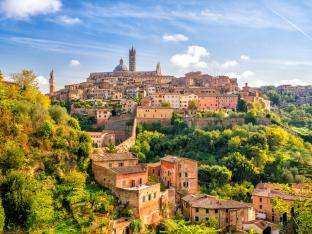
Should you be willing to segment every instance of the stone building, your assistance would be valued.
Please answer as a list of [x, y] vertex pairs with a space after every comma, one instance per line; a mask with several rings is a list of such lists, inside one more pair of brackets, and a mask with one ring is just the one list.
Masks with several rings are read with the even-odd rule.
[[198, 223], [202, 222], [207, 221], [212, 218], [216, 219], [220, 228], [228, 232], [230, 231], [242, 229], [244, 223], [255, 219], [255, 213], [253, 209], [252, 204], [246, 203], [230, 200], [222, 200], [215, 197], [204, 194], [197, 194], [195, 195], [192, 194], [184, 196], [181, 200], [181, 206], [183, 215], [194, 223]]
[[90, 136], [92, 141], [93, 147], [97, 147], [96, 148], [107, 146], [109, 143], [114, 144], [115, 144], [115, 134], [113, 132], [105, 131], [105, 130], [101, 132], [88, 132], [88, 133]]
[[287, 221], [287, 216], [290, 217], [290, 214], [285, 213], [283, 214], [279, 214], [275, 211], [274, 211], [272, 202], [274, 198], [281, 198], [284, 202], [303, 201], [307, 199], [307, 195], [298, 193], [295, 188], [293, 192], [287, 192], [275, 185], [270, 183], [259, 183], [255, 188], [252, 195], [252, 199], [253, 207], [256, 212], [258, 218], [266, 219], [274, 222]]
[[160, 161], [160, 180], [167, 188], [174, 187], [177, 193], [181, 195], [186, 194], [196, 194], [198, 191], [198, 165], [197, 161], [190, 159], [169, 155], [161, 158]]
[[170, 121], [173, 115], [174, 109], [169, 107], [152, 107], [144, 106], [146, 107], [139, 106], [141, 107], [137, 107], [137, 113], [136, 115], [138, 123], [158, 122], [165, 123], [163, 124], [168, 124]]
[[227, 111], [232, 110], [236, 110], [238, 102], [238, 96], [233, 94], [225, 94], [223, 95], [216, 95], [204, 96], [200, 96], [199, 99], [198, 110], [203, 111], [218, 111], [223, 110]]

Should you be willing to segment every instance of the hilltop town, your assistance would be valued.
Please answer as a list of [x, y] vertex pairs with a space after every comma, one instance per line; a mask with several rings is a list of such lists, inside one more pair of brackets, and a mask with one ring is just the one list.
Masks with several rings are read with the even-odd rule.
[[[91, 73], [85, 82], [76, 84], [66, 85], [63, 89], [55, 90], [55, 76], [53, 70], [50, 74], [50, 90], [49, 95], [55, 104], [67, 105], [71, 115], [86, 123], [85, 127], [91, 138], [94, 149], [91, 157], [92, 163], [92, 173], [96, 182], [116, 195], [121, 203], [131, 208], [133, 213], [129, 216], [121, 217], [113, 222], [111, 229], [112, 233], [130, 233], [131, 222], [135, 219], [139, 219], [143, 226], [149, 225], [155, 228], [162, 220], [173, 218], [178, 211], [186, 219], [195, 224], [216, 220], [218, 229], [223, 232], [230, 232], [242, 230], [248, 231], [252, 229], [261, 233], [279, 233], [280, 227], [275, 224], [281, 222], [291, 229], [296, 228], [289, 223], [295, 212], [275, 211], [273, 208], [274, 198], [280, 199], [284, 202], [304, 201], [308, 199], [307, 194], [302, 195], [302, 191], [309, 191], [309, 186], [298, 184], [293, 184], [292, 192], [287, 192], [277, 185], [270, 183], [257, 183], [249, 203], [231, 199], [227, 200], [200, 192], [199, 185], [199, 162], [192, 159], [175, 155], [166, 155], [157, 161], [147, 163], [135, 150], [138, 126], [145, 126], [159, 124], [166, 127], [171, 125], [173, 120], [177, 115], [185, 121], [189, 128], [202, 128], [206, 126], [233, 126], [249, 123], [270, 126], [274, 120], [270, 115], [271, 103], [261, 92], [266, 90], [251, 88], [246, 84], [242, 89], [238, 87], [237, 79], [224, 76], [212, 76], [198, 72], [187, 73], [184, 77], [176, 77], [162, 74], [159, 62], [154, 71], [136, 71], [136, 50], [132, 47], [129, 51], [129, 69], [122, 59], [112, 72], [103, 72]], [[240, 116], [233, 113], [244, 112], [251, 109], [257, 110], [255, 115], [249, 121], [247, 116]]]

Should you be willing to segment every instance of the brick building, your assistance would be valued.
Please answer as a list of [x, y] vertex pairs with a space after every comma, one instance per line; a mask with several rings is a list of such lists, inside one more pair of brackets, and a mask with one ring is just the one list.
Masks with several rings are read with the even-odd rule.
[[146, 122], [156, 122], [169, 123], [172, 117], [174, 110], [173, 108], [165, 107], [138, 107], [136, 116], [139, 123]]
[[257, 214], [257, 217], [269, 220], [273, 222], [278, 222], [287, 220], [287, 214], [289, 218], [289, 214], [283, 213], [285, 214], [279, 214], [275, 211], [274, 211], [272, 203], [274, 198], [281, 198], [284, 202], [303, 201], [307, 199], [307, 197], [305, 194], [301, 194], [296, 192], [296, 188], [294, 188], [294, 192], [287, 192], [283, 190], [275, 185], [270, 183], [259, 183], [254, 190], [252, 195], [252, 199], [253, 207]]
[[113, 132], [107, 131], [103, 130], [105, 131], [99, 132], [88, 132], [88, 133], [90, 136], [92, 141], [93, 147], [97, 147], [96, 148], [107, 146], [109, 143], [114, 144], [115, 144], [115, 134]]
[[176, 192], [180, 194], [196, 194], [198, 191], [198, 165], [197, 161], [185, 158], [173, 156], [172, 155], [168, 155], [160, 159], [160, 163], [159, 167], [153, 167], [148, 170], [160, 170], [160, 181], [168, 188], [172, 187], [175, 188]]
[[210, 110], [211, 111], [230, 110], [236, 110], [238, 102], [238, 96], [236, 95], [211, 95], [209, 96], [200, 96], [199, 99], [198, 110], [202, 111], [206, 111]]
[[181, 199], [181, 206], [183, 215], [194, 223], [198, 223], [209, 220], [211, 218], [215, 218], [217, 221], [220, 228], [227, 231], [234, 230], [242, 229], [244, 223], [255, 219], [255, 213], [252, 207], [252, 204], [234, 201], [232, 200], [222, 200], [215, 197], [204, 194], [200, 194], [194, 195], [190, 194], [185, 196]]

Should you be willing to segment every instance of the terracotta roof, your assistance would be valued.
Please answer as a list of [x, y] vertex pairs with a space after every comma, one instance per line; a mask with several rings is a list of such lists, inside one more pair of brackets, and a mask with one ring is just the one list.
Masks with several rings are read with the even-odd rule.
[[243, 225], [246, 224], [253, 224], [259, 228], [259, 229], [264, 230], [269, 226], [273, 229], [271, 230], [278, 230], [278, 226], [276, 224], [263, 220], [251, 220], [253, 221], [244, 222]]
[[96, 162], [97, 161], [114, 161], [127, 160], [137, 160], [137, 157], [132, 154], [129, 152], [124, 152], [120, 153], [109, 153], [93, 154], [91, 158], [92, 158], [92, 160]]
[[157, 163], [149, 163], [147, 164], [149, 168], [150, 167], [156, 167], [160, 166], [160, 162], [155, 162]]
[[146, 165], [144, 164], [139, 164], [134, 166], [120, 167], [110, 168], [112, 171], [120, 175], [129, 174], [137, 173], [141, 173], [146, 171]]
[[187, 195], [181, 199], [187, 202], [191, 205], [191, 207], [199, 208], [214, 209], [232, 209], [247, 208], [251, 208], [253, 204], [248, 203], [245, 203], [232, 200], [225, 200], [217, 199], [216, 197], [208, 195], [203, 194], [199, 194], [195, 195]]
[[173, 163], [180, 161], [185, 160], [196, 161], [188, 158], [187, 158], [176, 156], [171, 155], [167, 155], [163, 157], [159, 160], [164, 161], [166, 161], [172, 163]]
[[277, 189], [254, 189], [253, 194], [253, 195], [263, 197], [275, 198], [276, 197], [281, 198], [287, 200], [295, 201], [296, 200], [306, 200], [307, 198], [308, 197], [300, 196], [299, 196], [295, 194], [284, 191]]

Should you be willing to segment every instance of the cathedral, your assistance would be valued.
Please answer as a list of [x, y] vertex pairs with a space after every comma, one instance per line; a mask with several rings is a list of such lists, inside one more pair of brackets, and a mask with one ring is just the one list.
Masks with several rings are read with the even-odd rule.
[[137, 71], [136, 56], [136, 48], [132, 47], [129, 50], [129, 64], [127, 65], [121, 57], [119, 63], [112, 71], [91, 73], [85, 82], [67, 85], [62, 90], [55, 91], [54, 76], [53, 70], [50, 75], [50, 96], [58, 99], [65, 100], [80, 99], [78, 100], [89, 99], [107, 99], [113, 96], [117, 93], [121, 93], [124, 97], [131, 96], [134, 92], [138, 96], [139, 89], [143, 92], [151, 86], [155, 87], [166, 84], [168, 87], [169, 83], [176, 77], [166, 75], [162, 75], [160, 63], [157, 63], [155, 70], [145, 71]]
[[136, 68], [136, 50], [132, 45], [132, 47], [129, 51], [129, 69], [128, 67], [124, 62], [123, 58], [120, 59], [118, 64], [112, 72], [104, 72], [90, 73], [90, 77], [86, 80], [90, 82], [98, 81], [102, 79], [105, 79], [115, 77], [123, 78], [136, 77], [144, 77], [142, 76], [149, 77], [153, 77], [162, 76], [161, 71], [160, 63], [156, 64], [156, 69], [151, 71], [137, 71]]

